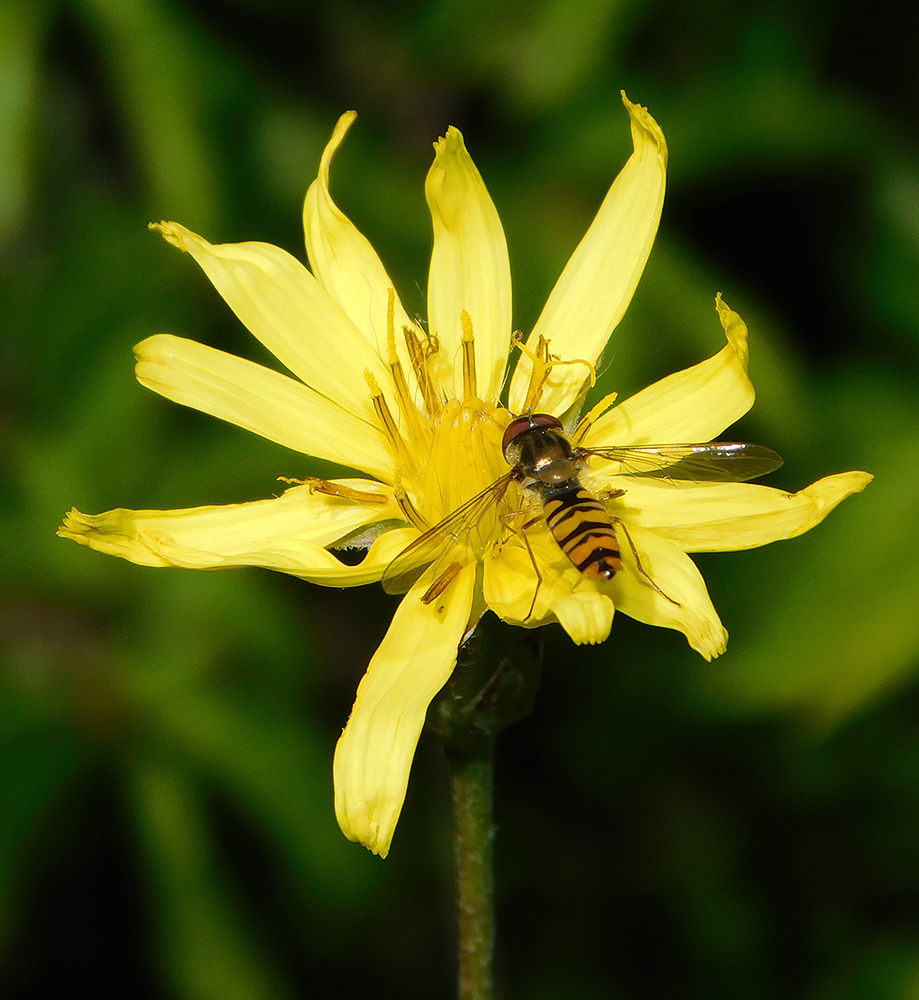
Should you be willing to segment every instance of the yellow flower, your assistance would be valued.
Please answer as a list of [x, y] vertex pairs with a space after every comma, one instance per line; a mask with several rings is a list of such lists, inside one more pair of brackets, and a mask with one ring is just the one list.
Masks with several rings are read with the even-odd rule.
[[[573, 423], [596, 361], [633, 295], [657, 230], [665, 186], [666, 148], [661, 130], [646, 110], [625, 100], [635, 149], [558, 281], [524, 345], [510, 381], [506, 408], [500, 397], [513, 341], [509, 258], [498, 214], [456, 128], [439, 140], [425, 188], [434, 228], [426, 329], [408, 318], [373, 247], [333, 203], [329, 191], [330, 161], [356, 115], [341, 117], [305, 199], [304, 226], [311, 271], [278, 247], [259, 243], [213, 245], [174, 222], [156, 226], [167, 240], [193, 256], [242, 322], [295, 378], [182, 338], [158, 334], [136, 345], [137, 377], [146, 387], [304, 453], [362, 471], [367, 478], [303, 481], [274, 498], [245, 504], [166, 511], [118, 509], [94, 516], [71, 510], [58, 534], [144, 565], [208, 569], [258, 565], [338, 588], [376, 582], [400, 551], [508, 472], [501, 441], [512, 415], [537, 409]], [[411, 585], [359, 687], [353, 712], [337, 747], [334, 766], [336, 810], [343, 833], [385, 857], [403, 804], [414, 751], [430, 701], [451, 675], [461, 643], [488, 607], [505, 621], [530, 627], [557, 620], [577, 644], [604, 641], [616, 609], [644, 622], [678, 629], [707, 660], [723, 652], [727, 636], [688, 552], [744, 549], [803, 533], [872, 477], [856, 472], [829, 477], [796, 494], [742, 483], [702, 483], [619, 475], [616, 463], [601, 461], [586, 473], [593, 495], [604, 497], [629, 543], [622, 545], [622, 570], [610, 581], [583, 575], [564, 555], [517, 481], [485, 504], [472, 525], [455, 527], [440, 557]], [[711, 440], [748, 410], [755, 396], [747, 374], [747, 328], [719, 298], [716, 306], [728, 343], [717, 355], [614, 406], [610, 397], [591, 411], [571, 435], [580, 447]], [[368, 549], [360, 565], [346, 565], [332, 553], [353, 544]]]

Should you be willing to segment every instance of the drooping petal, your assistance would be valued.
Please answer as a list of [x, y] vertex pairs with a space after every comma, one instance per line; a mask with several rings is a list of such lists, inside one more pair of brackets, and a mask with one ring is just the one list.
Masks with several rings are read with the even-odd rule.
[[91, 516], [72, 509], [57, 533], [96, 550], [148, 566], [196, 569], [219, 569], [246, 566], [259, 566], [342, 587], [378, 580], [384, 568], [406, 542], [406, 532], [398, 531], [379, 551], [378, 558], [353, 566], [345, 566], [324, 548], [354, 536], [375, 525], [402, 517], [389, 488], [367, 480], [337, 480], [338, 484], [379, 498], [382, 502], [358, 502], [313, 491], [309, 485], [293, 487], [276, 498], [256, 502], [165, 511], [117, 509]]
[[747, 549], [798, 536], [818, 524], [845, 498], [864, 489], [873, 477], [865, 472], [850, 472], [827, 477], [794, 494], [755, 484], [695, 484], [687, 488], [674, 488], [674, 483], [635, 480], [624, 485], [627, 491], [620, 503], [628, 506], [630, 519], [668, 539], [685, 551], [727, 551]]
[[464, 567], [441, 597], [426, 605], [420, 599], [432, 582], [426, 573], [401, 602], [390, 627], [361, 682], [350, 720], [338, 743], [333, 763], [337, 820], [346, 836], [385, 858], [404, 802], [413, 757], [429, 703], [449, 678], [455, 666], [459, 643], [466, 629], [473, 600], [475, 564]]
[[585, 435], [582, 443], [587, 447], [711, 441], [748, 411], [754, 402], [755, 393], [748, 375], [748, 330], [740, 318], [718, 296], [716, 306], [728, 343], [718, 354], [692, 367], [666, 377], [622, 402], [599, 418]]
[[641, 570], [637, 565], [629, 543], [621, 537], [623, 568], [616, 576], [613, 584], [617, 609], [630, 617], [647, 624], [675, 629], [683, 633], [692, 647], [708, 661], [724, 652], [727, 642], [727, 634], [712, 604], [703, 579], [695, 564], [677, 545], [655, 532], [649, 531], [629, 521], [628, 532], [640, 556]]
[[176, 402], [216, 416], [300, 452], [361, 470], [382, 479], [391, 478], [393, 461], [386, 438], [378, 428], [300, 382], [265, 367], [190, 340], [169, 335], [154, 335], [134, 347], [137, 378], [143, 385]]
[[435, 159], [426, 181], [425, 192], [432, 216], [434, 240], [428, 287], [429, 329], [440, 341], [441, 374], [448, 393], [463, 399], [462, 354], [463, 312], [470, 317], [475, 344], [477, 395], [488, 402], [497, 400], [502, 383], [511, 336], [511, 276], [505, 236], [498, 214], [480, 175], [466, 149], [460, 131], [452, 127], [435, 144]]
[[606, 641], [611, 629], [615, 608], [613, 601], [607, 594], [600, 593], [595, 587], [586, 587], [563, 596], [552, 604], [552, 611], [567, 634], [576, 644], [596, 644]]
[[359, 417], [373, 421], [373, 410], [363, 373], [368, 370], [385, 389], [392, 382], [376, 351], [314, 277], [297, 259], [274, 245], [253, 242], [213, 245], [179, 224], [165, 222], [155, 226], [168, 241], [192, 255], [239, 319], [278, 359], [309, 386]]
[[[645, 108], [630, 103], [623, 93], [623, 100], [630, 116], [634, 152], [614, 182], [595, 219], [563, 271], [526, 343], [532, 351], [541, 335], [549, 341], [551, 354], [565, 361], [582, 359], [595, 364], [629, 303], [643, 271], [657, 230], [664, 196], [667, 152], [663, 133]], [[575, 399], [588, 374], [583, 365], [559, 365], [551, 370], [539, 407], [548, 413], [563, 413]], [[526, 396], [533, 365], [524, 354], [519, 361], [511, 385], [509, 407], [514, 412], [521, 412]]]
[[370, 243], [333, 201], [328, 187], [331, 160], [357, 115], [352, 111], [341, 116], [322, 156], [318, 176], [308, 190], [304, 204], [303, 219], [307, 253], [313, 273], [322, 286], [344, 311], [382, 359], [388, 359], [387, 322], [390, 293], [394, 296], [394, 320], [395, 344], [406, 369], [410, 369], [402, 335], [403, 327], [415, 328], [403, 308], [388, 273]]
[[[533, 627], [556, 619], [573, 641], [579, 644], [594, 644], [604, 641], [609, 636], [615, 608], [609, 594], [602, 591], [604, 586], [580, 573], [564, 555], [544, 524], [532, 526], [527, 532], [528, 548], [518, 535], [499, 542], [484, 560], [483, 591], [487, 605], [505, 622]], [[534, 561], [540, 570], [537, 577]]]

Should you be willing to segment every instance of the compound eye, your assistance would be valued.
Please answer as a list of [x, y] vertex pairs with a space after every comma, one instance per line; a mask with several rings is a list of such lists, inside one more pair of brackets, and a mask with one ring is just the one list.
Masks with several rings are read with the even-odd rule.
[[547, 427], [557, 429], [563, 428], [561, 422], [554, 416], [547, 414], [531, 414], [516, 418], [509, 424], [505, 431], [502, 442], [502, 451], [506, 458], [508, 448], [521, 434], [535, 427]]

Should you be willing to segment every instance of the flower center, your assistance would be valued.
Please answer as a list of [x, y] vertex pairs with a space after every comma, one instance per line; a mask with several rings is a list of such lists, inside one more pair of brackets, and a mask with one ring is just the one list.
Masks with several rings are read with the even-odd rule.
[[[433, 432], [430, 449], [425, 461], [419, 464], [418, 481], [405, 484], [421, 505], [421, 512], [431, 525], [437, 524], [510, 470], [501, 452], [501, 440], [510, 414], [500, 405], [474, 398], [463, 402], [453, 398], [446, 402], [441, 413], [432, 422]], [[484, 513], [472, 532], [471, 541], [478, 554], [495, 532], [498, 506], [494, 505]]]

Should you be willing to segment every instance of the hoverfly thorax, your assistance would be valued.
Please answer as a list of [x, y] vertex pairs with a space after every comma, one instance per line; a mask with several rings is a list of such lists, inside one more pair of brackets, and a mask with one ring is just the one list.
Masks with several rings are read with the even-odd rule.
[[548, 414], [534, 414], [515, 419], [504, 432], [503, 447], [505, 458], [512, 467], [515, 478], [529, 488], [541, 494], [545, 488], [556, 489], [561, 485], [575, 481], [578, 474], [580, 464], [576, 453], [562, 431], [562, 426], [558, 419]]

